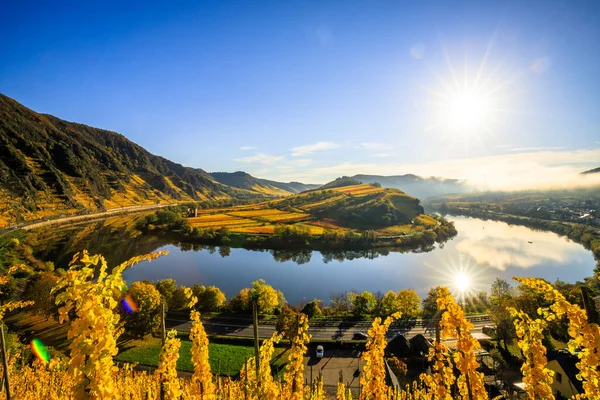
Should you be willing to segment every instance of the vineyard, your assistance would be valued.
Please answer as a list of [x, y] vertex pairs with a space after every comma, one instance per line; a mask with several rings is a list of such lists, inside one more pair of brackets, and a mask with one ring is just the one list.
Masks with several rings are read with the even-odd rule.
[[[116, 341], [122, 332], [119, 308], [124, 298], [125, 283], [121, 275], [125, 269], [141, 261], [154, 259], [164, 253], [158, 253], [136, 257], [116, 267], [108, 275], [106, 261], [100, 256], [91, 256], [84, 252], [75, 256], [69, 270], [62, 276], [53, 290], [60, 309], [60, 323], [68, 322], [70, 343], [67, 357], [53, 357], [38, 339], [32, 339], [31, 347], [36, 359], [32, 364], [25, 362], [19, 352], [11, 352], [3, 369], [5, 388], [0, 394], [0, 398], [27, 399], [251, 399], [327, 399], [321, 379], [305, 383], [303, 359], [310, 339], [307, 316], [300, 314], [290, 343], [282, 376], [276, 375], [271, 367], [276, 344], [283, 339], [277, 332], [260, 346], [258, 359], [252, 357], [245, 362], [238, 379], [215, 375], [211, 371], [209, 356], [209, 341], [197, 310], [192, 310], [190, 316], [192, 323], [189, 336], [192, 376], [183, 378], [177, 375], [177, 364], [182, 343], [174, 329], [169, 332], [160, 351], [157, 369], [153, 372], [137, 372], [132, 365], [117, 368], [114, 359], [118, 352]], [[391, 323], [401, 316], [397, 313], [383, 321], [377, 317], [368, 332], [369, 340], [361, 357], [360, 386], [360, 399], [382, 400], [387, 399], [458, 399], [479, 400], [488, 399], [476, 354], [481, 345], [471, 334], [472, 324], [465, 319], [463, 309], [454, 300], [448, 289], [441, 287], [437, 289], [437, 305], [440, 311], [440, 338], [428, 354], [433, 369], [405, 387], [387, 386], [384, 352], [387, 343], [386, 333]], [[569, 351], [577, 356], [578, 379], [582, 382], [583, 392], [578, 399], [597, 399], [600, 395], [600, 372], [598, 368], [600, 329], [595, 323], [588, 322], [586, 312], [578, 306], [570, 303], [551, 285], [539, 279], [519, 278], [518, 282], [549, 302], [549, 306], [537, 309], [538, 318], [533, 318], [520, 310], [508, 309], [514, 321], [519, 345], [525, 360], [521, 369], [528, 399], [555, 399], [551, 386], [555, 373], [546, 367], [547, 359], [543, 337], [549, 321], [565, 318], [569, 326]], [[0, 305], [0, 323], [8, 311], [32, 305], [26, 302], [13, 301]], [[335, 398], [339, 400], [351, 399], [352, 395], [341, 375]], [[457, 338], [456, 350], [450, 350], [443, 342], [448, 338]], [[191, 309], [197, 300], [189, 290], [186, 294]], [[19, 266], [10, 269], [9, 275], [27, 267]], [[7, 284], [8, 276], [2, 276], [0, 286]], [[135, 307], [127, 312], [143, 312]]]
[[[211, 212], [204, 212], [202, 215], [188, 219], [190, 226], [202, 229], [208, 229], [212, 228], [216, 229], [225, 228], [234, 233], [257, 233], [270, 234], [274, 233], [275, 226], [280, 223], [289, 224], [296, 224], [305, 221], [309, 221], [313, 218], [307, 213], [287, 212], [274, 209], [265, 208], [265, 209], [242, 211], [229, 211], [211, 210]], [[323, 233], [323, 229], [309, 222], [305, 225], [309, 227], [311, 234], [316, 235]]]
[[[421, 232], [438, 224], [436, 220], [425, 214], [419, 209], [417, 200], [397, 190], [391, 189], [384, 189], [370, 185], [357, 185], [338, 187], [326, 190], [315, 190], [288, 197], [252, 205], [233, 207], [198, 210], [198, 216], [187, 219], [191, 226], [201, 229], [215, 229], [226, 228], [233, 233], [258, 233], [273, 234], [276, 224], [297, 224], [308, 228], [313, 235], [320, 235], [327, 229], [362, 231], [366, 227], [359, 224], [352, 224], [352, 218], [374, 211], [377, 216], [386, 214], [378, 209], [383, 205], [389, 215], [395, 216], [394, 210], [402, 211], [402, 215], [407, 215], [402, 224], [393, 224], [393, 217], [388, 224], [382, 223], [378, 230], [383, 235], [400, 235]], [[366, 215], [365, 220], [369, 219]]]

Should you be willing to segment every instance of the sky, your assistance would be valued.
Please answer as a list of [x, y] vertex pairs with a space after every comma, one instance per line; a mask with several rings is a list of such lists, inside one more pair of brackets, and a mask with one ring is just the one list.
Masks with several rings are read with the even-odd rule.
[[118, 132], [153, 153], [186, 165], [210, 171], [246, 171], [261, 178], [322, 184], [341, 175], [360, 173], [390, 175], [407, 173], [465, 179], [486, 189], [574, 185], [579, 172], [600, 165], [600, 1], [364, 1], [151, 1], [5, 2], [0, 18], [0, 92], [36, 111]]

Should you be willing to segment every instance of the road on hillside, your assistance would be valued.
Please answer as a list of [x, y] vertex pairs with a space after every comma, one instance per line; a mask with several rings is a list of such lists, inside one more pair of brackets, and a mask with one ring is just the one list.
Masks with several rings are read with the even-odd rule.
[[43, 221], [32, 222], [24, 223], [12, 226], [8, 229], [17, 229], [30, 230], [51, 225], [82, 221], [107, 217], [113, 215], [123, 214], [146, 211], [172, 206], [177, 204], [162, 204], [158, 205], [142, 205], [122, 207], [108, 210], [106, 211], [81, 215], [70, 216], [56, 219], [50, 219]]
[[[309, 331], [312, 336], [312, 341], [325, 340], [352, 340], [353, 332], [362, 332], [366, 334], [371, 325], [371, 321], [315, 321], [310, 324]], [[245, 319], [227, 318], [217, 318], [203, 321], [203, 326], [208, 334], [241, 337], [253, 337], [253, 327], [251, 322]], [[435, 335], [435, 325], [430, 321], [417, 320], [411, 325], [401, 325], [397, 323], [393, 324], [388, 331], [387, 338], [393, 338], [398, 334], [402, 334], [409, 338], [418, 334], [429, 336]], [[481, 332], [483, 327], [491, 323], [488, 315], [469, 318], [474, 326], [473, 332]], [[190, 332], [191, 322], [182, 320], [168, 319], [167, 321], [170, 326], [180, 332]], [[259, 323], [258, 332], [260, 338], [269, 338], [275, 330], [275, 323]]]

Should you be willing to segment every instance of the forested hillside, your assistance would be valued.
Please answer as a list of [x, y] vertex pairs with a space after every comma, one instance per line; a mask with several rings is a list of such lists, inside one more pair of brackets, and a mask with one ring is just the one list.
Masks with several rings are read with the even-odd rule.
[[53, 214], [72, 213], [78, 210], [100, 210], [136, 204], [152, 204], [158, 202], [252, 197], [257, 195], [216, 182], [203, 170], [186, 167], [150, 153], [143, 148], [117, 133], [65, 121], [50, 115], [36, 113], [8, 97], [0, 94], [0, 201], [0, 226], [12, 222], [43, 217]]

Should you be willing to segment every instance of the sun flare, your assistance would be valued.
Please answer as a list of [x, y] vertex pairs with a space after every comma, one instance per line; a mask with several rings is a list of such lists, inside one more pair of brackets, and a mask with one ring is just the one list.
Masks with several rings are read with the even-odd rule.
[[470, 282], [470, 277], [466, 273], [461, 271], [456, 275], [455, 279], [454, 284], [456, 288], [460, 293], [464, 293], [468, 291], [471, 285]]
[[446, 108], [446, 120], [450, 126], [462, 129], [471, 129], [483, 126], [490, 122], [491, 110], [490, 103], [486, 96], [471, 90], [467, 90], [456, 93], [448, 99], [448, 103]]
[[464, 145], [467, 149], [472, 141], [477, 141], [484, 147], [488, 138], [495, 136], [495, 132], [504, 125], [514, 111], [509, 104], [511, 96], [510, 87], [514, 77], [511, 68], [502, 69], [497, 66], [493, 68], [487, 65], [488, 55], [491, 50], [490, 46], [478, 65], [464, 64], [463, 68], [457, 67], [461, 64], [453, 64], [450, 56], [446, 53], [446, 62], [447, 72], [442, 71], [434, 72], [432, 82], [424, 88], [428, 94], [427, 102], [428, 106], [428, 124], [426, 130], [439, 135], [442, 141]]
[[439, 96], [439, 98], [436, 102], [436, 114], [435, 116], [436, 126], [440, 128], [445, 132], [454, 136], [470, 136], [489, 132], [495, 118], [495, 98], [490, 94], [485, 92], [482, 87], [457, 87], [456, 89]]

